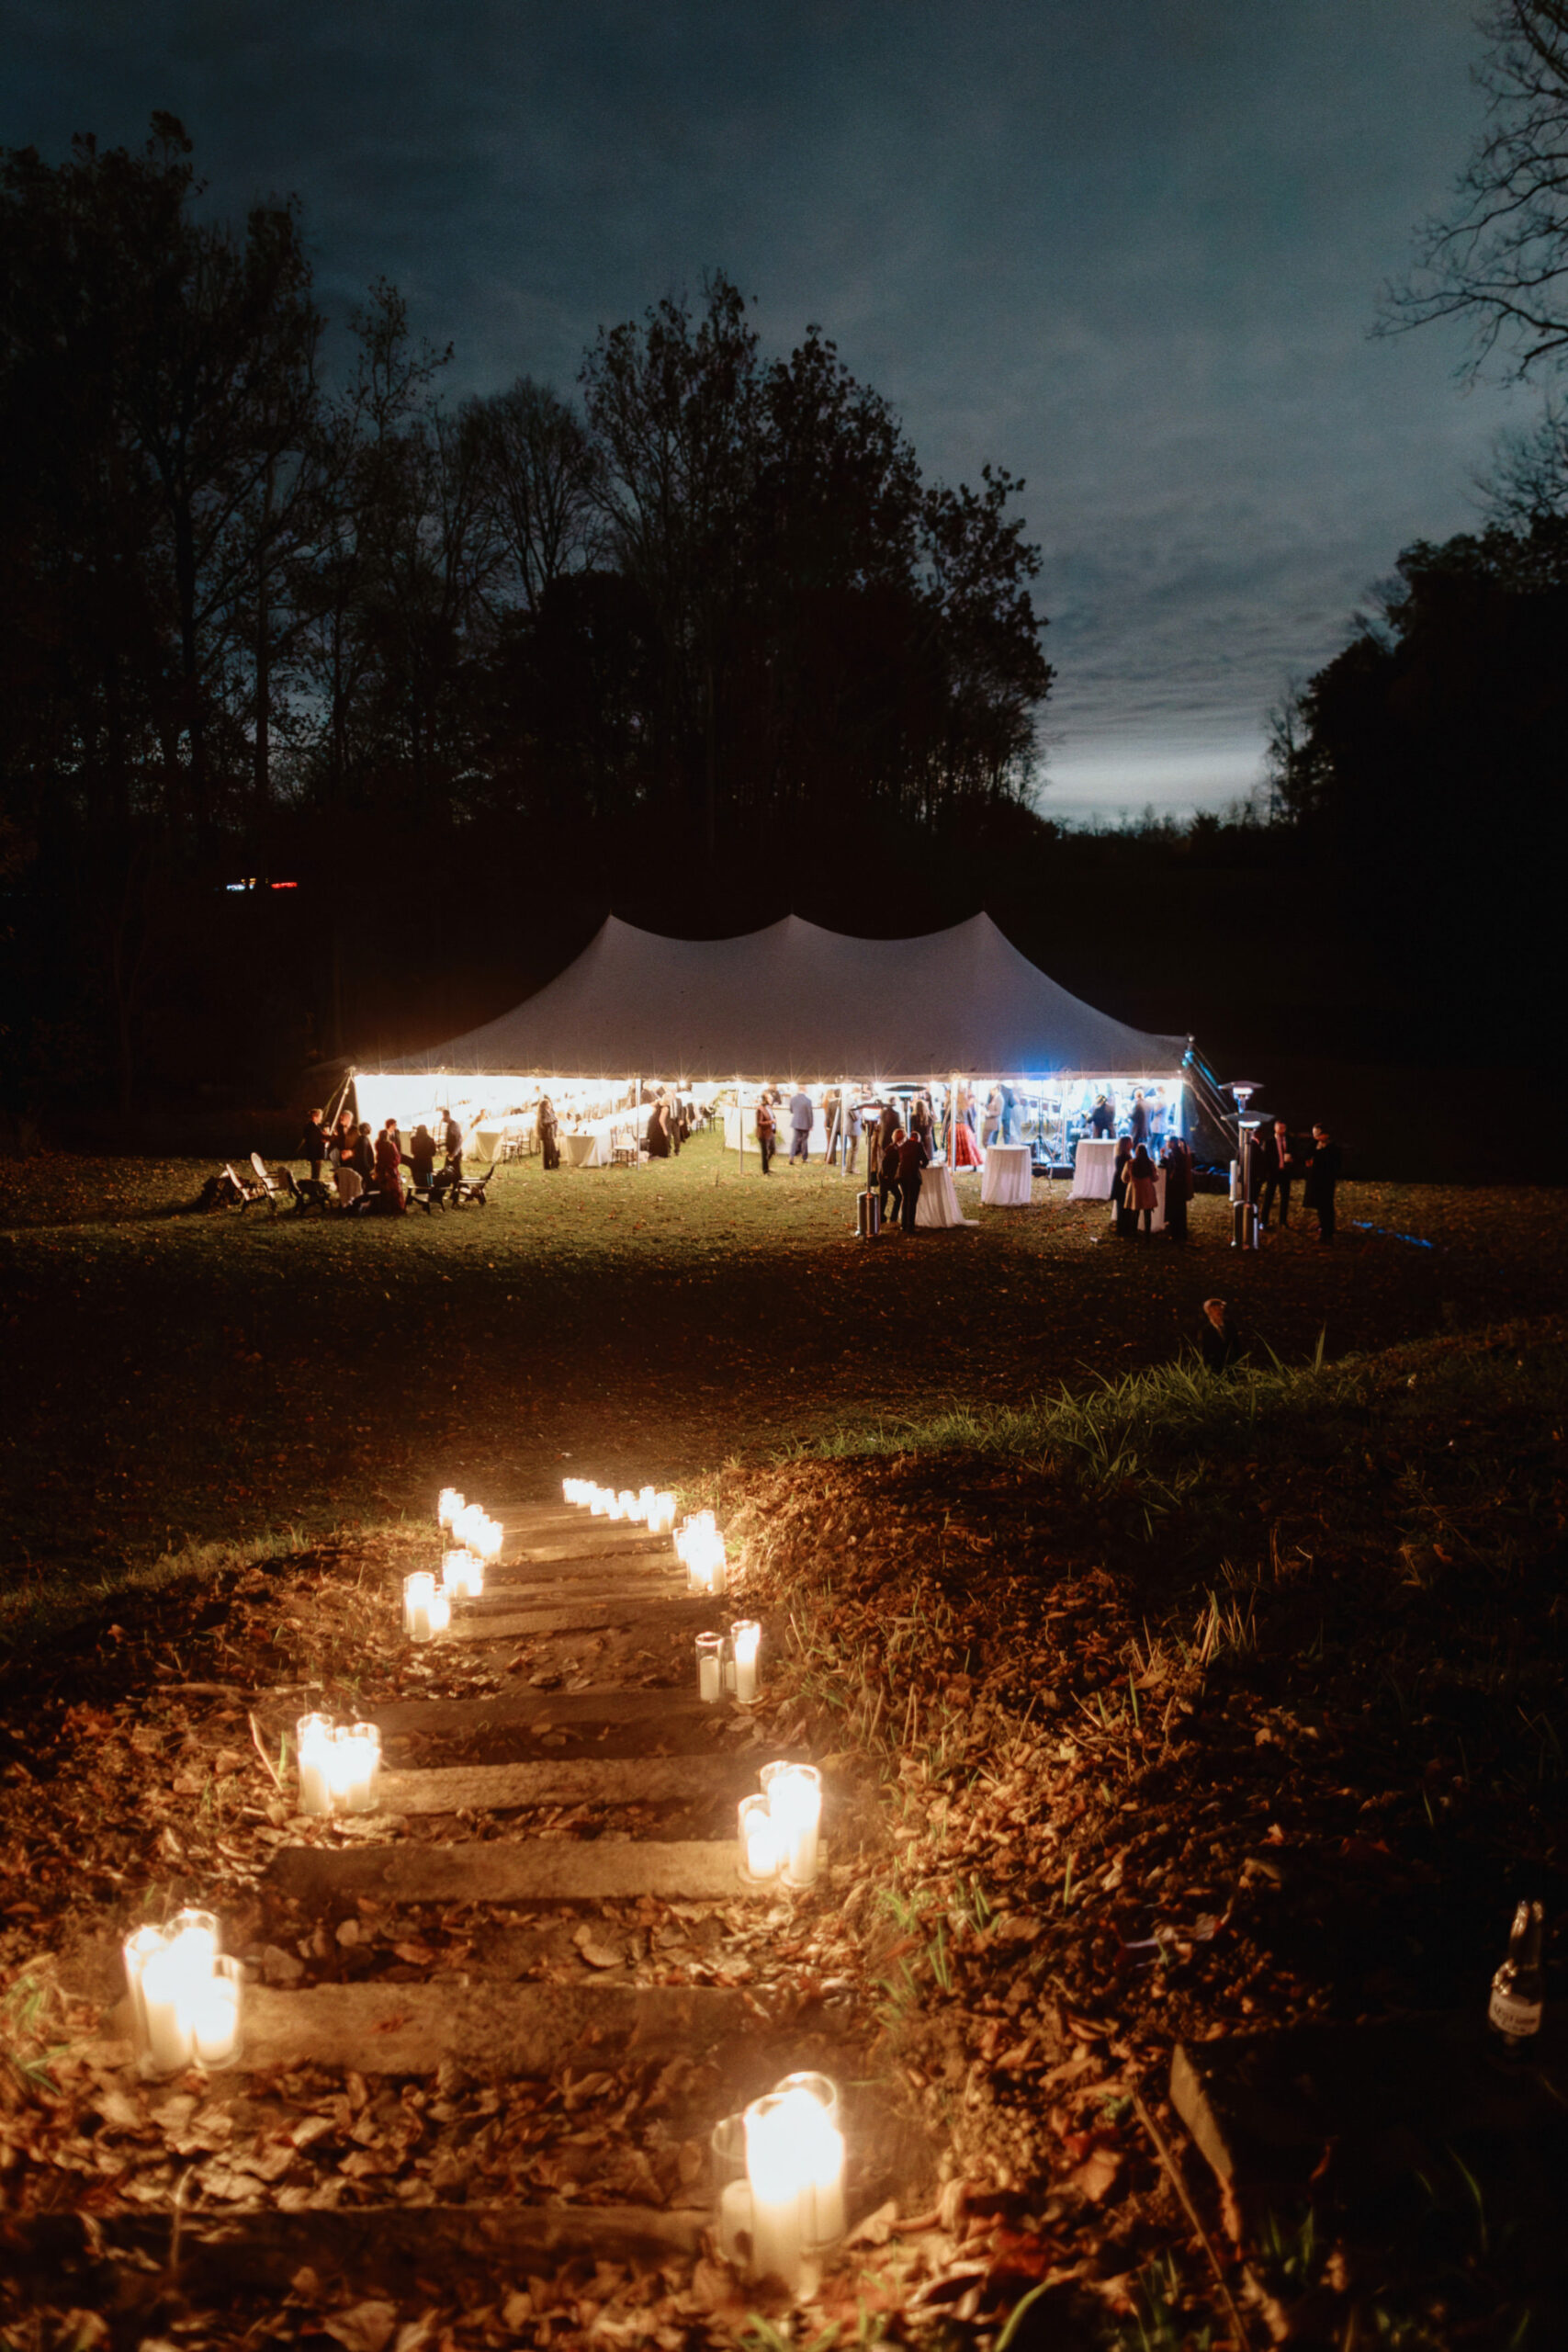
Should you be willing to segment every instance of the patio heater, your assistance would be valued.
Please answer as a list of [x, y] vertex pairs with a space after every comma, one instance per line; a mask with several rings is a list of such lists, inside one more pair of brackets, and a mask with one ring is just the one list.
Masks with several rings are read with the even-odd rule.
[[1257, 1205], [1248, 1198], [1247, 1178], [1249, 1137], [1259, 1123], [1247, 1115], [1248, 1104], [1259, 1087], [1257, 1081], [1229, 1081], [1224, 1089], [1232, 1095], [1236, 1107], [1237, 1155], [1232, 1165], [1231, 1197], [1233, 1208], [1233, 1248], [1257, 1250], [1259, 1244]]

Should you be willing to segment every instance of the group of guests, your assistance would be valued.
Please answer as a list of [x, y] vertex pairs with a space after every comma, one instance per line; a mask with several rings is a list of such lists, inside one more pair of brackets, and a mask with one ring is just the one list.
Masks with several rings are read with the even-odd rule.
[[[1125, 1136], [1133, 1145], [1146, 1144], [1157, 1159], [1166, 1140], [1171, 1107], [1161, 1087], [1135, 1088], [1126, 1113]], [[1118, 1133], [1120, 1122], [1116, 1100], [1103, 1089], [1096, 1093], [1080, 1131], [1097, 1140], [1108, 1140]]]
[[1317, 1216], [1319, 1242], [1331, 1245], [1336, 1232], [1336, 1193], [1342, 1169], [1342, 1151], [1326, 1126], [1319, 1123], [1312, 1126], [1310, 1142], [1299, 1143], [1291, 1136], [1286, 1120], [1277, 1119], [1247, 1130], [1243, 1170], [1245, 1198], [1258, 1206], [1259, 1226], [1267, 1231], [1277, 1201], [1280, 1230], [1289, 1227], [1292, 1188], [1300, 1182], [1302, 1205]]
[[322, 1166], [331, 1166], [341, 1207], [348, 1214], [405, 1215], [409, 1206], [401, 1174], [408, 1168], [414, 1192], [435, 1195], [461, 1184], [463, 1164], [463, 1132], [447, 1108], [437, 1112], [442, 1130], [440, 1142], [423, 1123], [414, 1128], [405, 1153], [396, 1118], [387, 1118], [378, 1135], [344, 1107], [331, 1128], [326, 1125], [324, 1110], [319, 1107], [309, 1114], [298, 1155], [309, 1163], [312, 1183], [320, 1183]]
[[1165, 1172], [1164, 1232], [1167, 1238], [1180, 1247], [1188, 1238], [1188, 1207], [1196, 1187], [1191, 1150], [1180, 1135], [1167, 1136], [1155, 1155], [1145, 1136], [1135, 1141], [1128, 1135], [1118, 1141], [1111, 1192], [1116, 1235], [1122, 1238], [1138, 1238], [1152, 1237], [1154, 1216], [1160, 1204], [1158, 1178], [1161, 1169]]

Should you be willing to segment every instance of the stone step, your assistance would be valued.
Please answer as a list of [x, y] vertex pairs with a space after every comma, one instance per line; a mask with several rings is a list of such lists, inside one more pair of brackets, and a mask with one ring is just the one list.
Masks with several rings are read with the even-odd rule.
[[455, 1617], [449, 1632], [436, 1638], [444, 1644], [522, 1639], [544, 1634], [606, 1631], [656, 1621], [670, 1631], [718, 1629], [731, 1622], [740, 1604], [735, 1596], [660, 1599], [634, 1592], [610, 1603], [585, 1600], [578, 1605], [566, 1599], [558, 1607], [515, 1611], [503, 1602], [494, 1606], [484, 1602], [465, 1605]]
[[[179, 2233], [181, 2290], [187, 2295], [222, 2298], [232, 2293], [283, 2296], [301, 2267], [349, 2293], [368, 2290], [412, 2306], [428, 2298], [425, 2279], [473, 2276], [491, 2285], [497, 2278], [545, 2275], [571, 2259], [651, 2263], [695, 2253], [710, 2217], [706, 2208], [473, 2205], [457, 2206], [370, 2206], [292, 2213], [265, 2210], [186, 2213]], [[7, 2274], [56, 2293], [64, 2279], [91, 2291], [90, 2273], [98, 2273], [107, 2290], [128, 2265], [156, 2272], [169, 2262], [171, 2213], [146, 2209], [93, 2215], [90, 2228], [78, 2214], [48, 2214], [13, 2220], [6, 2227], [5, 2262]]]
[[449, 1980], [427, 1984], [321, 1985], [292, 1993], [249, 1986], [240, 2065], [255, 2074], [315, 2065], [371, 2075], [426, 2075], [450, 2060], [476, 2076], [492, 2079], [545, 2076], [591, 2058], [595, 2067], [683, 2054], [697, 2058], [745, 2033], [752, 2012], [739, 1988], [711, 1986], [638, 1986], [626, 1984], [456, 1984]]
[[479, 1840], [441, 1847], [412, 1843], [337, 1849], [300, 1846], [279, 1849], [266, 1875], [284, 1894], [319, 1909], [340, 1898], [373, 1894], [400, 1904], [483, 1903], [518, 1906], [632, 1900], [646, 1896], [675, 1900], [728, 1902], [750, 1892], [739, 1879], [739, 1850], [735, 1839], [660, 1841], [600, 1838], [590, 1840]]
[[374, 1722], [386, 1736], [416, 1734], [439, 1736], [513, 1729], [536, 1731], [555, 1726], [590, 1729], [703, 1719], [734, 1712], [734, 1701], [706, 1706], [691, 1690], [605, 1688], [576, 1691], [526, 1691], [458, 1700], [404, 1700], [374, 1703], [365, 1708], [363, 1719]]
[[563, 1758], [547, 1761], [382, 1770], [379, 1808], [389, 1815], [453, 1814], [461, 1811], [513, 1811], [545, 1805], [617, 1805], [736, 1800], [757, 1783], [755, 1757], [717, 1755], [691, 1758]]

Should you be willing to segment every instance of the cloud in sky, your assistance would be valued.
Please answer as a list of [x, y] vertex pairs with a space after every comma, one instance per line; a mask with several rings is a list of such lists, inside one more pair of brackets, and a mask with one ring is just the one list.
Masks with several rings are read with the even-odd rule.
[[457, 347], [455, 383], [487, 390], [525, 370], [569, 388], [593, 334], [717, 265], [756, 296], [763, 338], [782, 345], [818, 321], [853, 369], [897, 403], [929, 473], [973, 479], [987, 458], [1022, 476], [1058, 683], [1047, 719], [1053, 805], [1063, 812], [1224, 802], [1257, 775], [1265, 706], [1336, 649], [1350, 610], [1408, 541], [1468, 526], [1473, 474], [1499, 426], [1529, 413], [1518, 396], [1456, 390], [1457, 342], [1440, 331], [1369, 341], [1378, 284], [1402, 266], [1413, 222], [1439, 206], [1480, 121], [1470, 0], [1304, 0], [1269, 8], [1230, 0], [748, 0], [471, 1], [443, 10], [412, 0], [0, 0], [0, 141], [61, 153], [73, 130], [135, 143], [156, 106], [186, 119], [216, 202], [236, 209], [256, 191], [299, 192], [326, 302], [341, 314], [380, 273], [402, 286], [421, 330]]

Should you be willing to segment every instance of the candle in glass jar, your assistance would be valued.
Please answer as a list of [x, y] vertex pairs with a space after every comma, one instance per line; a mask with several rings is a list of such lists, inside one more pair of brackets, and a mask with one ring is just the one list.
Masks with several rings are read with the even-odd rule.
[[698, 1635], [695, 1643], [700, 1701], [708, 1703], [717, 1703], [722, 1694], [722, 1665], [723, 1635], [708, 1631]]
[[405, 1577], [403, 1583], [403, 1623], [405, 1634], [412, 1640], [423, 1641], [431, 1638], [430, 1611], [435, 1589], [434, 1577], [430, 1572], [416, 1572]]
[[451, 1609], [449, 1596], [444, 1591], [433, 1591], [427, 1605], [426, 1618], [427, 1631], [425, 1638], [433, 1638], [448, 1631], [451, 1620]]
[[338, 1741], [344, 1758], [341, 1803], [346, 1812], [360, 1814], [376, 1810], [381, 1761], [381, 1739], [377, 1725], [357, 1722], [338, 1733]]
[[197, 1991], [192, 2001], [190, 2022], [194, 2061], [209, 2071], [216, 2071], [233, 2064], [239, 2053], [242, 1990], [241, 1963], [222, 1954], [214, 1961], [212, 1978]]
[[742, 1877], [755, 1883], [768, 1883], [777, 1878], [781, 1857], [778, 1832], [771, 1815], [766, 1796], [752, 1794], [741, 1801], [738, 1810], [738, 1838]]
[[147, 2046], [145, 2007], [142, 1986], [142, 1977], [145, 1967], [153, 1955], [164, 1949], [165, 1938], [161, 1928], [147, 1925], [136, 1930], [126, 1940], [123, 1947], [124, 1965], [132, 2014], [133, 2036], [140, 2058], [145, 2059]]
[[448, 1529], [464, 1508], [465, 1498], [460, 1491], [448, 1487], [441, 1490], [438, 1504], [438, 1524]]
[[759, 1657], [761, 1627], [755, 1621], [737, 1621], [730, 1628], [734, 1675], [733, 1689], [739, 1704], [751, 1704], [757, 1700], [759, 1686]]
[[826, 2243], [818, 2229], [821, 2213], [831, 2206], [836, 2182], [839, 2210], [842, 2210], [843, 2143], [818, 2100], [803, 2087], [781, 2087], [744, 2109], [748, 2177], [752, 2194], [753, 2271], [757, 2277], [778, 2277], [791, 2292], [798, 2292], [805, 2282], [807, 2257]]
[[797, 2092], [813, 2100], [821, 2111], [828, 2130], [809, 2126], [808, 2210], [803, 2215], [803, 2237], [807, 2249], [825, 2249], [842, 2236], [846, 2224], [843, 2179], [845, 2149], [840, 2126], [838, 2087], [830, 2078], [818, 2072], [800, 2072], [785, 2077], [774, 2087], [781, 2096]]
[[299, 1813], [308, 1815], [326, 1815], [332, 1811], [331, 1767], [333, 1735], [333, 1717], [320, 1713], [303, 1715], [297, 1723], [297, 1761]]
[[763, 1769], [761, 1778], [783, 1851], [783, 1875], [789, 1883], [801, 1888], [814, 1883], [817, 1874], [821, 1799], [820, 1775], [816, 1767], [778, 1762]]
[[182, 1956], [172, 1943], [165, 1943], [163, 1949], [149, 1956], [141, 1972], [142, 2015], [144, 2022], [147, 2071], [158, 2075], [175, 2074], [190, 2063], [194, 2047], [188, 2015], [193, 1988], [188, 1956]]

